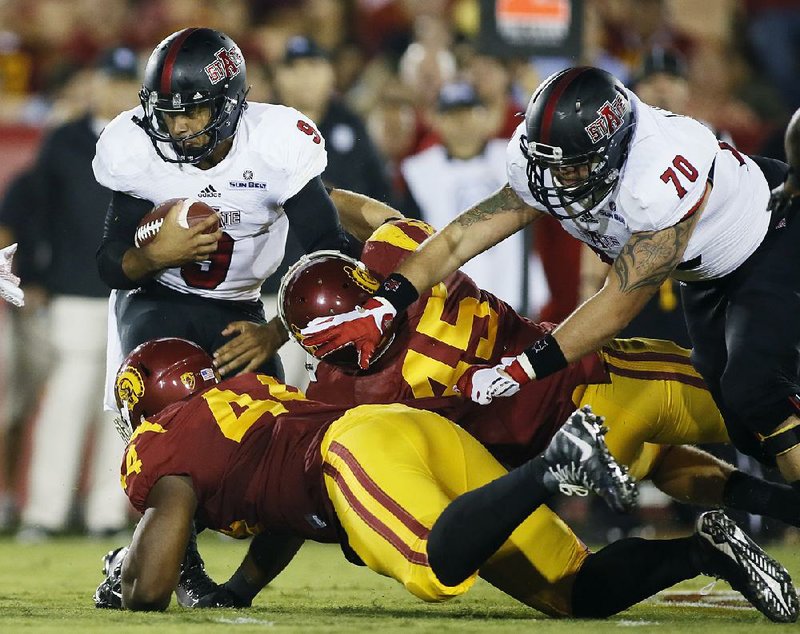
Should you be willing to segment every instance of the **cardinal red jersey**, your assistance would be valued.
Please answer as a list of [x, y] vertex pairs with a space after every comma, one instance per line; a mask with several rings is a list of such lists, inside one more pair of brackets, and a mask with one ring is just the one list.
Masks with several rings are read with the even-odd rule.
[[[591, 354], [546, 379], [529, 383], [514, 398], [498, 399], [488, 406], [480, 406], [454, 392], [453, 387], [470, 364], [497, 364], [502, 357], [516, 355], [543, 336], [547, 325], [536, 324], [518, 314], [505, 302], [478, 288], [467, 275], [457, 271], [419, 298], [397, 322], [394, 341], [386, 352], [366, 372], [352, 373], [328, 363], [321, 362], [307, 391], [310, 397], [320, 401], [348, 406], [370, 403], [392, 403], [428, 398], [424, 406], [457, 422], [491, 450], [503, 462], [511, 466], [541, 451], [574, 408], [572, 393], [578, 385], [605, 382], [609, 379], [599, 355]], [[434, 231], [430, 226], [420, 221], [405, 219], [384, 224], [366, 242], [361, 259], [377, 276], [384, 277], [397, 268], [400, 262]]]
[[265, 531], [288, 532], [319, 541], [338, 541], [334, 520], [324, 489], [321, 467], [320, 443], [328, 426], [344, 413], [342, 408], [309, 401], [295, 388], [284, 385], [265, 375], [245, 374], [225, 381], [187, 400], [171, 406], [138, 427], [129, 442], [121, 470], [121, 483], [133, 506], [144, 513], [149, 492], [161, 477], [169, 475], [190, 476], [198, 501], [197, 518], [208, 527], [239, 538]]

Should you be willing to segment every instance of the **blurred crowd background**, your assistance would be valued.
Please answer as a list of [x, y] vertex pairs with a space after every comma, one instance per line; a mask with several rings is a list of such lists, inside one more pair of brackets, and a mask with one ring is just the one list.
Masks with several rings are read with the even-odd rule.
[[[210, 26], [228, 33], [240, 46], [246, 58], [251, 100], [295, 106], [316, 122], [326, 139], [330, 163], [323, 177], [332, 185], [365, 193], [438, 226], [503, 183], [505, 146], [538, 82], [564, 67], [591, 63], [615, 74], [649, 103], [700, 119], [741, 151], [783, 159], [782, 137], [788, 117], [800, 104], [800, 0], [586, 0], [573, 2], [582, 25], [577, 55], [499, 55], [480, 40], [482, 0], [0, 0], [0, 246], [19, 240], [18, 263], [28, 305], [18, 310], [0, 305], [0, 530], [32, 541], [75, 530], [101, 536], [129, 527], [128, 508], [97, 482], [117, 484], [119, 474], [96, 459], [105, 449], [99, 389], [104, 363], [105, 326], [69, 320], [67, 297], [103, 304], [108, 293], [93, 271], [93, 254], [102, 232], [103, 196], [90, 182], [91, 140], [115, 114], [138, 105], [137, 93], [146, 56], [163, 37], [188, 26]], [[543, 223], [468, 270], [477, 281], [535, 319], [559, 321], [597, 287], [605, 272], [554, 224]], [[562, 509], [572, 522], [582, 523], [589, 539], [675, 529], [693, 513], [676, 509], [656, 495], [647, 495], [640, 516], [621, 523], [582, 503]], [[668, 337], [686, 343], [677, 294], [669, 282], [627, 334]], [[44, 453], [37, 438], [56, 414], [73, 439]], [[745, 517], [751, 530], [765, 538], [784, 537], [783, 528]], [[272, 301], [278, 275], [264, 287], [265, 303]], [[63, 460], [72, 465], [67, 474], [57, 473], [52, 465]], [[299, 255], [290, 241], [285, 267]], [[92, 387], [77, 389], [77, 381], [91, 375]], [[68, 358], [82, 358], [84, 365], [63, 365]], [[287, 365], [289, 382], [303, 383]]]

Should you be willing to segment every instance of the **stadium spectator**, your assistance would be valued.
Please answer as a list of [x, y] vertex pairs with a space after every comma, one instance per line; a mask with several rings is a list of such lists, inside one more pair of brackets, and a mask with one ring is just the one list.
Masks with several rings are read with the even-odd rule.
[[[102, 400], [105, 362], [108, 289], [100, 279], [94, 261], [94, 253], [101, 240], [110, 191], [95, 181], [91, 165], [97, 139], [108, 122], [133, 104], [137, 87], [137, 54], [129, 48], [117, 47], [104, 52], [85, 92], [84, 111], [80, 117], [55, 128], [42, 145], [33, 173], [41, 192], [37, 241], [45, 246], [50, 257], [41, 279], [49, 300], [50, 322], [47, 335], [54, 354], [54, 363], [34, 427], [27, 501], [22, 513], [18, 539], [28, 541], [63, 532], [68, 526], [69, 512], [77, 490], [88, 436], [94, 438], [84, 524], [91, 535], [116, 533], [126, 527], [128, 505], [116, 486], [115, 467], [121, 447], [113, 434], [108, 433], [109, 421], [103, 421]], [[92, 423], [99, 423], [91, 434]]]
[[49, 338], [47, 297], [42, 285], [39, 261], [42, 254], [36, 243], [38, 216], [31, 212], [39, 208], [39, 198], [43, 192], [32, 171], [28, 169], [21, 172], [12, 179], [0, 203], [0, 248], [18, 242], [18, 249], [14, 258], [15, 273], [20, 277], [26, 305], [16, 309], [0, 303], [0, 413], [0, 531], [11, 530], [16, 528], [21, 486], [24, 481], [22, 441], [28, 429], [27, 425], [38, 407], [40, 394], [52, 362], [52, 352], [48, 343]]
[[[420, 214], [421, 219], [435, 226], [443, 226], [455, 217], [459, 210], [469, 206], [498, 189], [505, 181], [504, 159], [508, 140], [493, 138], [496, 132], [496, 122], [489, 118], [485, 107], [472, 84], [465, 82], [446, 83], [440, 90], [435, 114], [431, 119], [433, 129], [441, 141], [404, 160], [401, 169]], [[527, 307], [527, 251], [523, 234], [518, 233], [475, 258], [464, 267], [464, 272], [471, 276], [479, 286], [495, 294], [516, 309], [524, 311]]]
[[746, 33], [761, 66], [769, 77], [773, 86], [780, 91], [786, 107], [791, 111], [800, 106], [800, 90], [797, 79], [800, 72], [800, 18], [800, 7], [795, 0], [745, 0], [744, 5], [746, 13]]
[[[359, 193], [380, 201], [390, 202], [391, 193], [381, 158], [360, 116], [351, 110], [335, 93], [334, 72], [328, 52], [320, 47], [313, 39], [303, 36], [294, 36], [288, 40], [282, 60], [273, 66], [275, 96], [278, 103], [294, 108], [315, 122], [325, 142], [328, 162], [321, 176], [326, 185]], [[286, 241], [285, 255], [279, 269], [268, 278], [262, 289], [266, 313], [270, 318], [277, 314], [277, 290], [284, 272], [306, 252], [290, 226]], [[306, 354], [291, 340], [280, 349], [287, 383], [303, 388], [308, 380], [305, 365]]]

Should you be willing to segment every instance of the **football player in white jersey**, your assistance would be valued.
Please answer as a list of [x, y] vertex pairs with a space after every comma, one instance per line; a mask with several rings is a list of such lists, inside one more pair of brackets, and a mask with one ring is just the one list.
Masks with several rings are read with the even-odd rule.
[[[155, 48], [146, 65], [139, 107], [119, 115], [102, 131], [93, 165], [96, 180], [113, 192], [97, 260], [101, 278], [118, 293], [112, 293], [108, 364], [110, 380], [125, 355], [144, 341], [162, 337], [181, 337], [194, 341], [210, 354], [223, 374], [240, 369], [283, 377], [276, 349], [288, 339], [277, 318], [267, 324], [260, 298], [260, 285], [276, 270], [283, 257], [287, 231], [291, 228], [306, 251], [333, 249], [348, 251], [349, 239], [320, 176], [326, 166], [325, 143], [313, 122], [291, 107], [247, 102], [246, 64], [238, 46], [226, 34], [207, 28], [187, 28], [169, 36]], [[212, 217], [191, 228], [182, 228], [174, 222], [178, 209], [171, 210], [155, 239], [147, 246], [135, 247], [134, 236], [139, 221], [153, 206], [170, 198], [196, 198], [216, 208], [222, 225], [215, 233], [203, 233], [215, 224]], [[357, 201], [346, 208], [357, 216], [350, 219], [354, 234], [363, 222], [365, 238], [373, 228], [360, 212], [368, 213], [368, 206]], [[208, 588], [194, 588], [181, 584], [188, 593], [187, 604]], [[202, 563], [197, 557], [185, 567], [194, 568], [203, 584]]]
[[554, 373], [610, 339], [632, 319], [669, 275], [681, 281], [694, 362], [724, 413], [731, 437], [740, 449], [776, 463], [787, 481], [800, 487], [800, 318], [800, 249], [800, 221], [774, 219], [768, 208], [771, 188], [782, 181], [787, 168], [783, 163], [747, 157], [719, 140], [698, 121], [645, 105], [609, 73], [593, 67], [569, 68], [549, 77], [535, 90], [519, 128], [509, 144], [506, 163], [509, 182], [496, 193], [462, 213], [428, 241], [387, 278], [377, 294], [356, 311], [315, 320], [303, 332], [305, 344], [317, 346], [319, 356], [354, 342], [365, 368], [387, 325], [423, 291], [453, 272], [466, 261], [545, 214], [554, 215], [568, 232], [586, 243], [612, 265], [604, 286], [560, 325], [525, 352], [493, 367], [473, 366], [458, 383], [463, 394], [482, 404], [517, 392], [521, 384]]

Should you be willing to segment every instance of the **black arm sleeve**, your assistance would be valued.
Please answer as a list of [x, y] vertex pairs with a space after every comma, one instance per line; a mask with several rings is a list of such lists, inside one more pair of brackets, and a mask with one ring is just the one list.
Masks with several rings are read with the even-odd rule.
[[105, 220], [103, 239], [96, 254], [96, 259], [100, 277], [109, 287], [117, 289], [131, 289], [139, 287], [142, 283], [130, 280], [125, 274], [122, 267], [122, 262], [125, 252], [134, 246], [134, 237], [137, 226], [142, 217], [154, 207], [152, 202], [137, 198], [117, 191], [113, 191]]
[[350, 254], [357, 248], [351, 241], [339, 220], [338, 213], [320, 177], [310, 180], [295, 196], [287, 200], [283, 207], [292, 229], [305, 253], [326, 249], [338, 250]]

